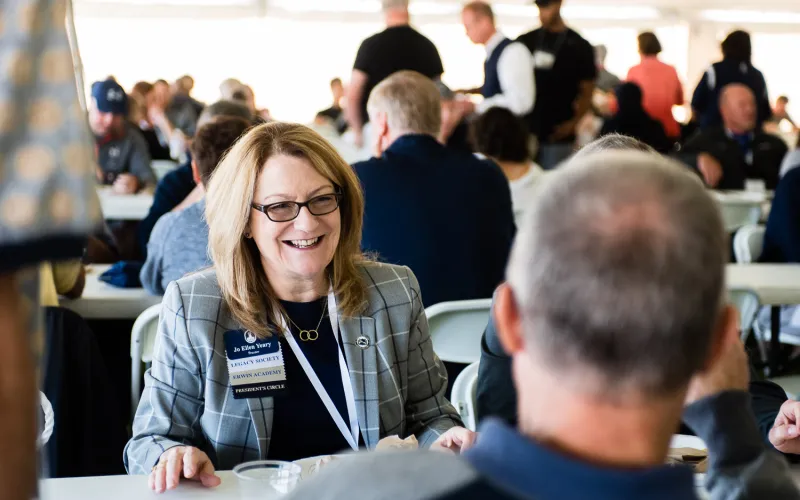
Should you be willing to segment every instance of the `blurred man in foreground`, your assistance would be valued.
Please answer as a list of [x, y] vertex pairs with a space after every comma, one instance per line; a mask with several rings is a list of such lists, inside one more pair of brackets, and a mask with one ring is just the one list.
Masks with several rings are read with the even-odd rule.
[[497, 292], [495, 314], [500, 342], [513, 359], [513, 377], [518, 390], [519, 429], [490, 421], [483, 425], [477, 443], [460, 456], [442, 457], [424, 452], [371, 455], [345, 460], [300, 487], [293, 498], [385, 498], [604, 499], [697, 499], [693, 469], [665, 464], [672, 435], [682, 418], [709, 446], [710, 463], [705, 482], [713, 498], [800, 498], [783, 459], [763, 445], [749, 407], [747, 358], [739, 337], [736, 310], [725, 305], [726, 236], [719, 210], [700, 182], [672, 161], [641, 152], [606, 152], [574, 159], [543, 181], [513, 249], [507, 273], [508, 283]]

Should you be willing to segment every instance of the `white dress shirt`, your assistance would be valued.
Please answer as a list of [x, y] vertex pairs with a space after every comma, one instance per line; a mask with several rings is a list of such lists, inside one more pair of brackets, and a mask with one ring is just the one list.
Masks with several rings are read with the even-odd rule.
[[[525, 116], [533, 109], [535, 100], [535, 84], [531, 53], [524, 45], [518, 42], [513, 42], [504, 49], [499, 58], [497, 66], [498, 77], [503, 92], [486, 99], [476, 106], [476, 112], [480, 114], [492, 107], [505, 107], [518, 116]], [[507, 37], [498, 31], [490, 39], [485, 46], [488, 59], [501, 41]]]

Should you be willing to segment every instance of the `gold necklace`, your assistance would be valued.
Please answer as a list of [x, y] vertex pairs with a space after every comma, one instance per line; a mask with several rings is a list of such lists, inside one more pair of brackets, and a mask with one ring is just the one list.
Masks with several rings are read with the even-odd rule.
[[[323, 306], [322, 315], [315, 329], [307, 330], [301, 329], [291, 318], [288, 314], [285, 314], [290, 323], [296, 327], [299, 331], [299, 336], [301, 341], [314, 341], [318, 339], [319, 335], [318, 330], [325, 316], [325, 310]], [[325, 304], [327, 306], [327, 300]]]

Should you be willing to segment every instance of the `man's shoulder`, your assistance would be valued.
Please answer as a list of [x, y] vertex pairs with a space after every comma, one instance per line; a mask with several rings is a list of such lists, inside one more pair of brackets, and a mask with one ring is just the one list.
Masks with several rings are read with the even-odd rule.
[[543, 28], [538, 28], [525, 33], [524, 33], [515, 40], [526, 45], [533, 42], [539, 35]]
[[480, 480], [478, 473], [464, 460], [454, 455], [449, 455], [426, 451], [414, 451], [410, 452], [364, 452], [336, 459], [311, 480], [305, 481], [286, 500], [294, 500], [311, 498], [322, 500], [347, 498], [351, 500], [370, 500], [378, 498], [389, 498], [398, 500], [446, 497]]
[[788, 147], [784, 141], [779, 137], [773, 134], [763, 132], [756, 135], [755, 141], [759, 144], [763, 144], [768, 145], [773, 148], [784, 151], [784, 153], [788, 152]]
[[169, 239], [173, 238], [173, 230], [178, 222], [179, 218], [180, 212], [168, 212], [161, 216], [156, 222], [150, 236], [150, 242], [155, 241]]
[[368, 175], [376, 169], [394, 163], [383, 157], [371, 157], [371, 158], [351, 164], [353, 169], [362, 182], [364, 181], [364, 176]]
[[593, 51], [593, 47], [591, 43], [587, 40], [579, 33], [571, 28], [567, 28], [567, 40], [579, 47], [583, 49], [589, 49]]
[[142, 132], [135, 125], [129, 124], [125, 127], [126, 130], [124, 138], [129, 141], [137, 147], [142, 147], [147, 149], [147, 143]]

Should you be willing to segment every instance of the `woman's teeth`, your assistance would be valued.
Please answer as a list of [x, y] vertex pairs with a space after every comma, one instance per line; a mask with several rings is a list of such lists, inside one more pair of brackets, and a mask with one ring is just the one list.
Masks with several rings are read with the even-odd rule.
[[305, 240], [290, 240], [290, 243], [294, 246], [298, 248], [306, 248], [314, 245], [318, 242], [320, 238], [318, 236], [317, 238]]

